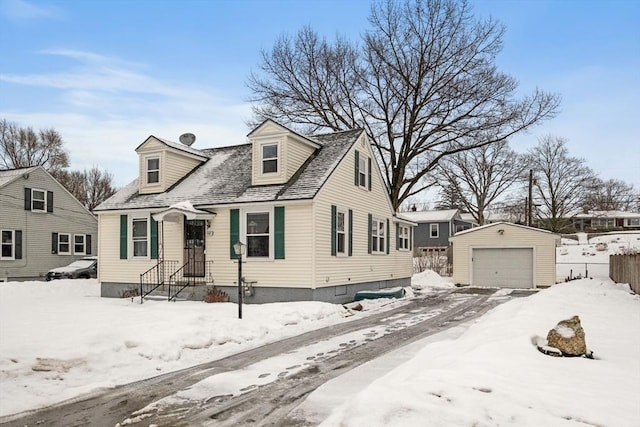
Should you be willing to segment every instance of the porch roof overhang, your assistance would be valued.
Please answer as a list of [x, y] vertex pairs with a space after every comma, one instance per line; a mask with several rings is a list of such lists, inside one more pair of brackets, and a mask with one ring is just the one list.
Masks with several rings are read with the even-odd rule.
[[153, 214], [152, 216], [156, 221], [163, 222], [178, 222], [184, 216], [187, 220], [202, 219], [209, 219], [217, 214], [215, 213], [194, 208], [189, 201], [172, 205], [167, 209]]

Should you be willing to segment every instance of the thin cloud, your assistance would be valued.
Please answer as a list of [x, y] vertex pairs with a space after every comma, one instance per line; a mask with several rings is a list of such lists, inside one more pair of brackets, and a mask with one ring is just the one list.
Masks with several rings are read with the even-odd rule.
[[46, 19], [57, 19], [62, 17], [62, 13], [59, 8], [49, 5], [38, 5], [22, 0], [5, 0], [0, 3], [0, 14], [1, 14], [11, 21], [18, 23], [29, 21], [34, 21]]

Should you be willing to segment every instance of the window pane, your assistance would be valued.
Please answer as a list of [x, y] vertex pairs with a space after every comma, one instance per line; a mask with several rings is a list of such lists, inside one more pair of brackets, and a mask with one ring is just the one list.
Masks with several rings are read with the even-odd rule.
[[153, 171], [155, 172], [148, 172], [147, 177], [148, 175], [147, 183], [158, 183], [159, 181], [159, 172], [157, 171]]
[[273, 159], [275, 160], [267, 160], [263, 161], [263, 173], [273, 173], [277, 172], [277, 160]]
[[278, 146], [274, 144], [272, 145], [266, 145], [262, 146], [262, 158], [265, 159], [274, 159], [278, 157]]
[[247, 236], [247, 257], [269, 257], [269, 236]]
[[13, 257], [12, 250], [12, 245], [10, 244], [4, 244], [3, 243], [2, 248], [1, 256], [4, 257], [10, 258]]
[[336, 227], [338, 231], [344, 231], [345, 229], [345, 214], [342, 212], [338, 212], [337, 217], [337, 223]]
[[340, 232], [337, 236], [337, 252], [342, 253], [346, 252], [345, 251], [345, 234], [341, 233]]
[[150, 170], [158, 170], [159, 168], [159, 158], [149, 158], [151, 159], [147, 159], [147, 169]]
[[67, 234], [59, 234], [59, 238], [58, 239], [60, 243], [63, 243], [68, 244], [69, 242], [69, 235]]
[[148, 241], [144, 240], [142, 241], [138, 241], [134, 242], [134, 256], [147, 256], [147, 242]]
[[247, 234], [253, 235], [256, 234], [269, 234], [269, 213], [248, 213], [247, 216]]
[[3, 230], [1, 239], [3, 244], [6, 243], [7, 243], [11, 244], [13, 239], [12, 240], [13, 234], [11, 230]]
[[138, 220], [140, 219], [136, 220], [133, 220], [133, 238], [146, 238], [147, 234], [147, 220], [145, 219]]

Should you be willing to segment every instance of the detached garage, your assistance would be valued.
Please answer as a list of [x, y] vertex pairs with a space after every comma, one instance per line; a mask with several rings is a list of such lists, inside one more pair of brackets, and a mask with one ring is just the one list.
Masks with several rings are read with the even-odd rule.
[[560, 236], [548, 231], [504, 222], [499, 222], [459, 232], [449, 239], [453, 246], [453, 282], [463, 285], [515, 288], [531, 288], [551, 286], [555, 283], [556, 273], [556, 247], [559, 243]]

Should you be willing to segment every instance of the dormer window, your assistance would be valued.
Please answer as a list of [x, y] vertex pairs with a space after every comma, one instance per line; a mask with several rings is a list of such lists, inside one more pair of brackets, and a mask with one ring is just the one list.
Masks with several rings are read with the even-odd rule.
[[272, 143], [268, 144], [264, 144], [261, 146], [262, 164], [262, 174], [267, 174], [278, 173], [279, 151], [279, 147], [277, 143]]
[[146, 160], [146, 184], [158, 184], [160, 181], [160, 157], [148, 157]]

